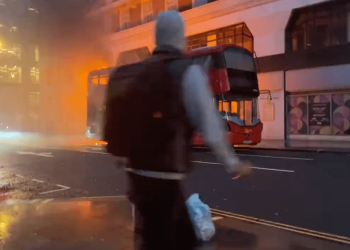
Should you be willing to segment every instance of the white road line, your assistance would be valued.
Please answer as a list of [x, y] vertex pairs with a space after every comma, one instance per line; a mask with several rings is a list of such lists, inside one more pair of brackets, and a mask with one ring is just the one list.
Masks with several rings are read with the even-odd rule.
[[[269, 171], [286, 172], [293, 173], [296, 171], [292, 170], [278, 169], [267, 168], [251, 167], [254, 169], [263, 170]], [[191, 161], [194, 163], [204, 164], [213, 165], [223, 165], [220, 163], [211, 162], [195, 161]]]
[[54, 200], [55, 199], [47, 199], [41, 202], [42, 204], [46, 204]]
[[256, 167], [252, 167], [250, 168], [261, 170], [271, 171], [286, 172], [292, 173], [296, 172], [294, 170], [290, 170], [276, 169], [264, 168]]
[[40, 180], [34, 179], [32, 179], [32, 181], [42, 183], [43, 183], [45, 182]]
[[57, 184], [55, 185], [62, 188], [64, 188], [69, 189], [70, 187], [65, 186]]
[[206, 164], [211, 165], [223, 165], [220, 163], [210, 162], [196, 161], [192, 161], [192, 163]]
[[99, 199], [114, 198], [127, 198], [127, 196], [125, 195], [121, 195], [119, 196], [104, 196], [88, 197], [78, 197], [73, 199]]
[[17, 174], [14, 175], [17, 176], [17, 177], [25, 179], [25, 177]]
[[59, 184], [55, 185], [62, 188], [60, 189], [59, 189], [43, 192], [38, 194], [47, 194], [57, 192], [64, 191], [70, 189], [70, 187], [62, 186], [64, 185], [57, 185]]
[[32, 200], [28, 203], [34, 203], [40, 201], [40, 199], [35, 199], [33, 200]]
[[108, 155], [109, 153], [100, 152], [96, 151], [87, 151], [81, 150], [76, 152], [88, 153], [99, 154]]
[[212, 217], [212, 221], [214, 221], [218, 220], [223, 219], [223, 217], [215, 216], [217, 217]]
[[270, 156], [262, 155], [258, 155], [242, 154], [237, 154], [241, 156], [254, 157], [269, 158], [280, 159], [293, 160], [308, 161], [312, 161], [315, 159], [307, 158], [300, 158], [286, 157]]
[[28, 152], [18, 151], [17, 154], [24, 155], [32, 155], [46, 157], [55, 157], [51, 154], [53, 153], [42, 153]]

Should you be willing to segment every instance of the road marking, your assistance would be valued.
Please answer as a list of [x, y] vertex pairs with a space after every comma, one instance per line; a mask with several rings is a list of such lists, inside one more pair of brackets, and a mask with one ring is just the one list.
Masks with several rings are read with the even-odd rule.
[[214, 221], [218, 220], [223, 219], [223, 217], [217, 216], [213, 217], [212, 216], [212, 221]]
[[[287, 157], [271, 156], [263, 155], [259, 155], [243, 154], [237, 154], [237, 155], [249, 157], [256, 157], [267, 158], [280, 159], [293, 160], [308, 161], [312, 161], [315, 159], [309, 158], [303, 158]], [[205, 152], [208, 154], [215, 154], [212, 152]]]
[[32, 179], [32, 181], [42, 183], [43, 183], [45, 182], [40, 180], [34, 179]]
[[55, 199], [47, 199], [41, 202], [42, 204], [46, 204], [54, 200]]
[[61, 187], [61, 189], [58, 189], [44, 192], [38, 193], [41, 194], [47, 194], [57, 192], [64, 191], [70, 189], [70, 187], [66, 187], [66, 186], [56, 184], [56, 186]]
[[256, 167], [252, 167], [250, 168], [261, 170], [271, 171], [284, 172], [293, 173], [296, 171], [292, 170], [277, 169], [265, 168]]
[[17, 154], [24, 155], [32, 155], [44, 157], [55, 157], [51, 154], [53, 153], [40, 153], [30, 152], [18, 151]]
[[[88, 153], [99, 154], [108, 155], [109, 153], [94, 151], [87, 151], [81, 150], [77, 152]], [[69, 150], [72, 151], [74, 150]]]
[[40, 201], [40, 199], [35, 199], [33, 200], [32, 200], [28, 203], [34, 203]]
[[237, 154], [237, 155], [250, 157], [254, 157], [269, 158], [280, 159], [293, 160], [308, 161], [312, 161], [315, 159], [307, 158], [300, 158], [286, 157], [270, 156], [262, 155], [258, 155], [242, 154]]
[[125, 195], [120, 195], [118, 196], [104, 196], [88, 197], [78, 197], [73, 199], [104, 199], [108, 198], [106, 199], [111, 198], [121, 198], [123, 199], [128, 197]]
[[17, 177], [25, 179], [25, 177], [17, 174], [14, 175], [17, 176]]
[[249, 222], [256, 224], [263, 225], [280, 229], [300, 234], [307, 235], [315, 237], [324, 239], [343, 243], [348, 244], [350, 244], [350, 238], [348, 237], [331, 234], [312, 230], [307, 229], [290, 225], [279, 223], [274, 222], [261, 219], [254, 217], [247, 216], [233, 213], [220, 210], [211, 208], [210, 211], [211, 209], [212, 214], [226, 217]]
[[[255, 167], [251, 167], [251, 168], [260, 170], [271, 171], [284, 172], [293, 173], [296, 171], [292, 170], [279, 169], [265, 168]], [[194, 163], [204, 164], [213, 165], [223, 165], [220, 163], [211, 162], [195, 161], [191, 161]]]

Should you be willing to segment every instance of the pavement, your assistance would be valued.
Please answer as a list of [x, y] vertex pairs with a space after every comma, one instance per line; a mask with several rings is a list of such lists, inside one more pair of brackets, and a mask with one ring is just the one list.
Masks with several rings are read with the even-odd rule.
[[[307, 237], [311, 236], [331, 242], [349, 241], [350, 233], [350, 202], [345, 191], [350, 190], [350, 170], [348, 163], [350, 156], [346, 154], [289, 151], [243, 149], [236, 150], [242, 159], [252, 161], [256, 166], [254, 173], [248, 180], [233, 180], [211, 152], [204, 150], [193, 152], [192, 162], [194, 167], [192, 172], [184, 183], [184, 189], [187, 195], [198, 192], [202, 200], [212, 208], [213, 216], [225, 218], [216, 220], [217, 225], [235, 228], [231, 230], [249, 232], [256, 235], [269, 231], [265, 227], [275, 230], [272, 235], [279, 234], [281, 227], [283, 232], [293, 232]], [[54, 211], [55, 204], [75, 204], [76, 199], [95, 202], [95, 198], [105, 202], [125, 195], [127, 185], [124, 171], [115, 167], [115, 159], [104, 152], [104, 147], [100, 145], [71, 145], [40, 147], [0, 144], [0, 204], [6, 205], [10, 201], [30, 200], [26, 207], [50, 207], [47, 211]], [[338, 249], [333, 247], [326, 247], [325, 243], [316, 243], [304, 248], [298, 245], [294, 247], [290, 246], [265, 249]], [[226, 232], [217, 235], [222, 241], [232, 239], [231, 234]], [[257, 225], [257, 229], [242, 229], [247, 222]], [[263, 249], [244, 246], [236, 249]], [[271, 239], [266, 236], [255, 236], [260, 238]], [[0, 220], [0, 230], [3, 225]], [[235, 249], [229, 247], [221, 249]], [[96, 249], [101, 249], [96, 244]]]
[[[102, 249], [107, 250], [111, 249], [126, 250], [134, 249], [131, 206], [124, 197], [109, 199], [82, 199], [41, 202], [22, 201], [11, 205], [0, 205], [0, 250], [6, 250], [47, 250], [83, 250]], [[350, 241], [339, 238], [331, 238], [331, 236], [314, 235], [312, 236], [298, 232], [254, 223], [248, 223], [243, 220], [223, 216], [219, 217], [214, 215], [213, 219], [216, 227], [216, 234], [210, 242], [201, 246], [198, 250], [254, 249], [259, 250], [289, 249], [294, 250], [314, 250], [318, 249], [343, 250], [350, 248]]]

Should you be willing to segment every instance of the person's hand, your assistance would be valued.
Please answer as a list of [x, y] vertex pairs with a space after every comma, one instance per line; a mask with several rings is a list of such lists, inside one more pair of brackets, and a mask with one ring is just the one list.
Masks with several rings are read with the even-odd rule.
[[239, 162], [236, 164], [236, 168], [234, 172], [235, 176], [234, 175], [233, 179], [243, 178], [247, 178], [252, 172], [252, 169], [256, 166], [253, 163], [249, 162]]

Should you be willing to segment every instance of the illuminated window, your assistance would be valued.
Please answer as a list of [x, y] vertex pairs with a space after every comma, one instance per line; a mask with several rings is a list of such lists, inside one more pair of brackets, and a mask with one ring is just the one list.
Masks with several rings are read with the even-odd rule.
[[143, 1], [142, 5], [142, 9], [143, 23], [145, 23], [149, 22], [153, 20], [153, 10], [152, 3], [153, 5], [152, 1], [148, 0], [144, 1]]
[[92, 79], [92, 83], [98, 85], [98, 76], [93, 76]]
[[222, 101], [219, 101], [219, 106], [218, 104], [219, 111], [220, 113], [223, 109], [223, 105]]
[[15, 67], [10, 67], [6, 65], [2, 65], [4, 66], [0, 66], [0, 83], [21, 83], [22, 79], [21, 71], [21, 67], [13, 66]]
[[18, 27], [11, 27], [10, 30], [10, 32], [17, 32], [18, 31]]
[[231, 113], [233, 114], [237, 114], [238, 109], [238, 105], [236, 101], [232, 101], [231, 104]]
[[40, 92], [31, 92], [29, 95], [29, 103], [30, 107], [34, 108], [39, 106], [40, 104]]
[[219, 29], [206, 32], [191, 36], [188, 37], [188, 49], [190, 50], [202, 47], [213, 46], [224, 44], [232, 44], [243, 47], [252, 52], [254, 51], [254, 40], [252, 35], [245, 23], [238, 24]]
[[166, 10], [177, 10], [178, 8], [178, 1], [176, 0], [166, 0], [165, 3], [166, 6], [165, 7]]
[[124, 9], [121, 13], [121, 28], [124, 29], [130, 28], [131, 24], [130, 17], [130, 12], [129, 8]]
[[31, 78], [31, 82], [37, 84], [40, 82], [40, 72], [39, 68], [34, 67], [32, 68], [31, 69], [30, 74]]
[[222, 110], [226, 112], [229, 112], [229, 102], [225, 101], [223, 102], [223, 106]]
[[39, 49], [37, 45], [35, 48], [35, 61], [38, 62], [39, 62], [40, 59], [39, 54]]
[[101, 77], [100, 75], [99, 83], [100, 85], [104, 85], [108, 84], [108, 81], [109, 79], [107, 75], [102, 75]]
[[239, 118], [242, 120], [244, 120], [244, 101], [240, 101], [239, 104]]

